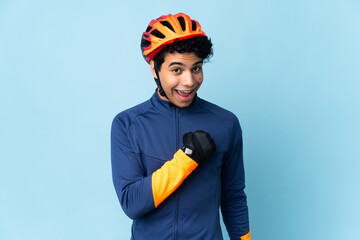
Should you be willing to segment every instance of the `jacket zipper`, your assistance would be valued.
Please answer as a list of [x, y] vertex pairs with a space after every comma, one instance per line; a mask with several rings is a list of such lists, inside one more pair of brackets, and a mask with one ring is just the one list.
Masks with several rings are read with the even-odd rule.
[[[178, 236], [178, 219], [179, 197], [179, 193], [180, 192], [176, 191], [175, 202], [175, 216], [174, 233], [174, 239], [177, 240]], [[180, 148], [179, 145], [179, 108], [175, 106], [174, 105], [175, 109], [175, 116], [176, 134], [176, 147], [175, 151], [176, 151]]]

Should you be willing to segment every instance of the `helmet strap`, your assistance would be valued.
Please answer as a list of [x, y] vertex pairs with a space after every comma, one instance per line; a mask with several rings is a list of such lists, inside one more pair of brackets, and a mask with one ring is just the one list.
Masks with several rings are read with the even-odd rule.
[[154, 78], [159, 90], [159, 94], [162, 96], [167, 98], [166, 94], [165, 93], [165, 92], [162, 87], [159, 79], [158, 78]]
[[155, 72], [157, 76], [157, 78], [154, 78], [155, 81], [157, 85], [159, 90], [159, 94], [162, 96], [167, 98], [168, 100], [168, 97], [167, 97], [165, 92], [161, 84], [159, 74], [158, 69], [156, 65], [156, 62], [155, 64]]

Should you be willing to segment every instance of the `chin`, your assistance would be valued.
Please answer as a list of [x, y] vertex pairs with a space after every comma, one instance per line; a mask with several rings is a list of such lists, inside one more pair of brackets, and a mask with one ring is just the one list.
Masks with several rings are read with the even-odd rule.
[[191, 105], [192, 101], [192, 100], [188, 102], [180, 102], [174, 103], [175, 105], [181, 108], [185, 108]]

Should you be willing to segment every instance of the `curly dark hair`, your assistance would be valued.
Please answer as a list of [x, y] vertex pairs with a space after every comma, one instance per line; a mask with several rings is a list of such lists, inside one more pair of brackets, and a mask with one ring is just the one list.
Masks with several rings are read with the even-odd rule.
[[165, 55], [166, 52], [172, 53], [176, 52], [181, 53], [190, 53], [194, 52], [195, 53], [197, 57], [201, 58], [205, 62], [206, 62], [212, 57], [213, 53], [212, 45], [211, 39], [210, 39], [206, 36], [199, 36], [193, 38], [177, 41], [174, 43], [170, 45], [165, 46], [159, 53], [155, 55], [154, 60], [154, 67], [157, 72], [160, 71], [162, 65], [164, 61]]

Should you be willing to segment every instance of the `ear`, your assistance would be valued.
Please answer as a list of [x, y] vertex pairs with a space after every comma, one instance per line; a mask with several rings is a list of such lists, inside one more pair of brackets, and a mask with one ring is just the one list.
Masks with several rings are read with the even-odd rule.
[[152, 60], [150, 60], [150, 68], [152, 73], [155, 79], [156, 77], [157, 79], [157, 77], [154, 66], [154, 61]]

